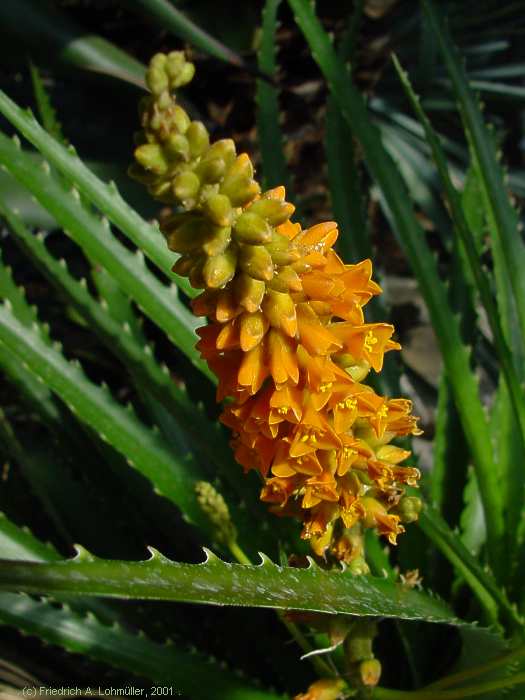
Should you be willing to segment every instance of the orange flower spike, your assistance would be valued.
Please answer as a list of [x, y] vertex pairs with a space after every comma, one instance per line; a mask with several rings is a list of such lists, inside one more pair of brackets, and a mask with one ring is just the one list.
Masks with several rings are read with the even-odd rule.
[[[272, 512], [299, 518], [303, 523], [302, 537], [311, 538], [314, 553], [349, 559], [349, 547], [341, 545], [350, 535], [360, 541], [363, 528], [373, 528], [394, 544], [404, 522], [413, 522], [419, 511], [415, 497], [403, 497], [403, 484], [417, 485], [419, 470], [400, 465], [411, 453], [389, 444], [394, 437], [420, 434], [408, 400], [379, 396], [363, 382], [371, 368], [380, 373], [385, 353], [401, 347], [392, 339], [394, 327], [385, 323], [364, 323], [363, 306], [382, 289], [373, 281], [371, 260], [346, 265], [333, 249], [338, 233], [336, 222], [323, 222], [306, 229], [291, 220], [295, 207], [286, 201], [283, 186], [262, 193], [248, 154], [237, 155], [234, 142], [228, 138], [212, 143], [202, 122], [193, 122], [178, 103], [172, 91], [190, 81], [195, 69], [179, 52], [156, 56], [146, 78], [151, 94], [141, 102], [143, 132], [139, 135], [132, 174], [162, 203], [177, 206], [177, 212], [164, 217], [161, 226], [170, 248], [180, 255], [173, 269], [204, 292], [191, 303], [194, 315], [208, 317], [209, 325], [199, 329], [198, 349], [218, 378], [217, 400], [230, 399], [220, 419], [233, 431], [235, 458], [246, 470], [256, 468], [265, 479], [260, 499], [272, 504]], [[324, 698], [337, 691], [337, 686], [320, 684], [303, 697]], [[355, 574], [367, 571], [366, 563], [359, 553]]]

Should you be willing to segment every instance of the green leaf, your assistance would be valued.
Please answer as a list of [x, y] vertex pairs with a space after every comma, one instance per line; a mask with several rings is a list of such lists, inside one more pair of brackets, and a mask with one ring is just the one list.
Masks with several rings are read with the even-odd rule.
[[340, 229], [338, 248], [345, 262], [356, 262], [372, 257], [372, 249], [368, 226], [365, 216], [365, 199], [362, 191], [352, 134], [348, 126], [342, 117], [333, 97], [329, 97], [327, 106], [326, 119], [326, 152], [331, 199], [334, 215]]
[[470, 587], [487, 613], [488, 617], [493, 623], [497, 622], [499, 612], [503, 620], [510, 626], [517, 629], [522, 629], [523, 621], [515, 608], [509, 601], [504, 591], [500, 588], [490, 572], [479, 563], [466, 548], [459, 536], [452, 531], [447, 524], [433, 508], [426, 506], [419, 517], [418, 524], [427, 536], [449, 561]]
[[123, 4], [132, 10], [138, 10], [145, 16], [159, 26], [163, 32], [168, 32], [188, 42], [200, 50], [219, 59], [238, 67], [247, 67], [241, 56], [216, 39], [193, 22], [183, 13], [167, 0], [123, 0]]
[[[494, 301], [491, 285], [481, 265], [476, 237], [471, 232], [464, 214], [460, 196], [452, 183], [448, 170], [445, 156], [439, 140], [421, 106], [418, 99], [411, 86], [407, 74], [403, 72], [395, 56], [394, 64], [408, 98], [424, 129], [448, 200], [455, 230], [463, 245], [466, 256], [482, 302], [486, 311], [493, 337], [494, 346], [500, 361], [505, 380], [522, 436], [525, 438], [525, 395], [521, 387], [500, 319], [500, 312]], [[525, 440], [522, 447], [525, 449]]]
[[280, 567], [261, 554], [261, 565], [247, 566], [225, 563], [206, 549], [207, 558], [203, 564], [174, 563], [153, 549], [151, 559], [140, 562], [123, 562], [98, 559], [79, 547], [77, 558], [71, 560], [47, 564], [3, 562], [0, 571], [0, 590], [5, 590], [51, 594], [64, 593], [98, 595], [127, 598], [156, 599], [223, 605], [237, 605], [270, 608], [304, 610], [360, 616], [379, 616], [457, 625], [462, 624], [443, 602], [431, 596], [385, 579], [366, 576], [354, 576], [347, 571], [325, 571], [311, 561], [309, 568]]
[[504, 181], [501, 167], [497, 159], [493, 140], [489, 133], [478, 104], [468, 82], [467, 76], [446, 28], [432, 2], [423, 0], [423, 8], [429, 25], [434, 33], [454, 89], [454, 93], [459, 105], [464, 126], [467, 133], [472, 151], [479, 165], [479, 172], [489, 211], [489, 215], [494, 223], [492, 242], [495, 260], [499, 260], [506, 278], [510, 281], [516, 306], [521, 332], [521, 342], [525, 342], [525, 278], [523, 271], [525, 264], [525, 248], [518, 229], [518, 217], [509, 200]]
[[457, 525], [462, 508], [462, 487], [465, 481], [469, 459], [469, 453], [455, 404], [452, 399], [449, 384], [444, 373], [440, 380], [436, 415], [433, 457], [433, 465], [430, 477], [430, 491], [432, 502], [449, 524]]
[[4, 514], [0, 512], [0, 550], [3, 558], [13, 560], [48, 561], [60, 560], [61, 556], [52, 545], [43, 543], [39, 540], [26, 528], [21, 528], [8, 519]]
[[[258, 140], [261, 153], [264, 189], [284, 185], [289, 200], [294, 200], [291, 180], [283, 150], [283, 137], [280, 125], [279, 95], [277, 87], [265, 80], [258, 79], [256, 95], [257, 109], [256, 117], [258, 133]], [[258, 56], [258, 65], [262, 72], [275, 77], [277, 72], [276, 49], [277, 13], [281, 0], [266, 0], [263, 12], [261, 41]]]
[[106, 268], [120, 285], [187, 356], [208, 378], [213, 376], [207, 366], [198, 356], [195, 346], [196, 338], [195, 329], [200, 323], [187, 309], [178, 298], [174, 286], [167, 288], [147, 269], [141, 250], [134, 254], [124, 247], [111, 233], [109, 226], [82, 205], [75, 190], [66, 193], [62, 184], [49, 172], [44, 169], [35, 172], [30, 165], [30, 159], [11, 140], [0, 134], [0, 161], [12, 175], [22, 182], [53, 215], [66, 231], [86, 252], [89, 257]]
[[[221, 475], [249, 505], [248, 509], [240, 509], [229, 502], [232, 516], [244, 542], [246, 533], [261, 546], [268, 545], [269, 533], [262, 533], [262, 508], [254, 502], [257, 497], [248, 481], [234, 462], [226, 436], [217, 423], [208, 419], [203, 409], [190, 400], [186, 392], [173, 381], [167, 368], [157, 363], [153, 350], [142, 334], [127, 299], [109, 283], [114, 283], [103, 269], [94, 273], [104, 294], [100, 304], [91, 296], [85, 283], [78, 282], [68, 271], [65, 261], [58, 261], [47, 250], [43, 237], [32, 235], [15, 215], [4, 208], [0, 201], [0, 213], [6, 220], [16, 241], [42, 272], [114, 355], [127, 367], [139, 389], [158, 404], [150, 407], [153, 411], [152, 417], [166, 426], [165, 437], [171, 446], [179, 442], [177, 453], [185, 455], [183, 465], [194, 480], [211, 480]], [[2, 288], [2, 269], [0, 265], [0, 293]], [[112, 304], [113, 316], [109, 312]], [[113, 317], [117, 313], [119, 322]], [[164, 406], [166, 413], [160, 412]]]
[[196, 652], [180, 650], [171, 641], [164, 644], [152, 641], [141, 634], [132, 634], [116, 624], [109, 626], [104, 624], [92, 613], [82, 615], [67, 605], [56, 606], [46, 601], [36, 601], [27, 596], [5, 593], [0, 593], [0, 622], [4, 625], [16, 627], [26, 634], [38, 636], [48, 643], [60, 646], [70, 652], [82, 654], [93, 660], [105, 663], [135, 675], [145, 677], [159, 683], [170, 684], [176, 691], [196, 700], [210, 700], [210, 689], [213, 689], [213, 698], [219, 700], [278, 700], [279, 696], [269, 691], [252, 687], [247, 680], [220, 665], [217, 661]]
[[66, 144], [66, 140], [62, 131], [62, 126], [58, 120], [54, 109], [38, 68], [32, 61], [30, 64], [30, 71], [34, 94], [37, 105], [38, 111], [42, 124], [48, 133], [59, 142]]
[[380, 187], [383, 206], [401, 241], [418, 280], [435, 329], [462, 422], [474, 459], [489, 528], [489, 543], [491, 558], [500, 570], [504, 568], [503, 555], [504, 521], [493, 457], [486, 443], [487, 423], [479, 395], [476, 378], [471, 371], [469, 353], [462, 343], [458, 321], [450, 312], [446, 292], [438, 274], [436, 263], [425, 242], [424, 232], [417, 220], [399, 174], [391, 158], [385, 151], [376, 128], [371, 123], [362, 97], [352, 83], [347, 72], [338, 59], [310, 4], [305, 0], [289, 0], [297, 21], [309, 44], [314, 58], [321, 68], [339, 108], [361, 144], [368, 168]]
[[80, 69], [112, 76], [143, 88], [145, 87], [144, 79], [145, 69], [143, 65], [130, 55], [100, 36], [88, 33], [82, 28], [51, 7], [49, 3], [36, 0], [4, 0], [0, 5], [0, 12], [4, 41], [10, 40], [16, 49], [16, 42], [21, 41], [25, 51], [33, 51], [45, 60], [57, 60]]
[[88, 381], [77, 363], [69, 363], [56, 348], [47, 346], [35, 332], [22, 326], [4, 305], [0, 310], [0, 341], [17, 354], [20, 361], [24, 363], [54, 391], [58, 394], [77, 416], [99, 434], [102, 439], [110, 444], [125, 457], [130, 465], [152, 481], [160, 495], [164, 495], [178, 505], [186, 518], [209, 533], [210, 527], [197, 502], [193, 486], [196, 479], [189, 474], [184, 461], [174, 456], [159, 435], [145, 427], [131, 410], [126, 409], [115, 402], [106, 388], [97, 386]]
[[460, 521], [461, 533], [461, 540], [473, 556], [478, 556], [486, 538], [486, 524], [478, 487], [476, 479], [475, 472], [471, 469], [468, 473], [467, 484], [464, 491], [464, 508], [462, 512]]
[[91, 202], [141, 250], [162, 272], [175, 281], [180, 288], [192, 298], [197, 293], [186, 279], [175, 275], [170, 271], [177, 257], [168, 250], [163, 237], [157, 227], [147, 223], [122, 199], [114, 183], [107, 184], [102, 181], [85, 165], [71, 148], [67, 149], [46, 133], [30, 113], [26, 112], [19, 107], [0, 90], [0, 111], [42, 154], [53, 166], [75, 185], [84, 197]]

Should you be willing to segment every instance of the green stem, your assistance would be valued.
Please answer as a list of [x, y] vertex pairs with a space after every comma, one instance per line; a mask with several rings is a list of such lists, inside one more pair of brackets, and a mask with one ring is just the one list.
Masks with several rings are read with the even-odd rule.
[[[313, 648], [296, 624], [286, 618], [286, 613], [280, 610], [275, 610], [279, 619], [305, 654], [311, 652]], [[319, 676], [332, 678], [335, 674], [327, 662], [315, 655], [308, 658]], [[235, 540], [228, 543], [230, 551], [236, 560], [242, 565], [251, 566], [253, 565], [251, 561]]]
[[445, 691], [424, 689], [415, 691], [406, 691], [392, 690], [379, 687], [375, 689], [373, 696], [374, 700], [458, 700], [465, 698], [473, 697], [477, 698], [481, 695], [498, 689], [509, 688], [516, 685], [525, 683], [525, 673], [520, 673], [511, 678], [505, 678], [457, 689]]

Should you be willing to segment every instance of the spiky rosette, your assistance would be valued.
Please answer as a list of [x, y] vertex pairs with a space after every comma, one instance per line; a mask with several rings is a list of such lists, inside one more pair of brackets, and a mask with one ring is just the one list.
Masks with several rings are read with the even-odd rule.
[[322, 223], [305, 230], [290, 220], [295, 207], [286, 202], [282, 186], [261, 194], [249, 156], [237, 153], [231, 139], [211, 143], [202, 123], [192, 122], [170, 91], [193, 76], [193, 67], [177, 52], [153, 57], [147, 79], [152, 94], [142, 103], [142, 126], [133, 172], [161, 202], [178, 204], [183, 210], [166, 217], [161, 225], [171, 250], [181, 254], [173, 269], [204, 292], [193, 302], [194, 314], [207, 317], [210, 323], [199, 330], [199, 350], [219, 379], [218, 399], [231, 398], [220, 419], [234, 431], [233, 444], [237, 461], [247, 469], [257, 469], [265, 480], [260, 499], [272, 504], [274, 513], [297, 516], [303, 523], [302, 537], [310, 539], [314, 551], [321, 556], [328, 550], [336, 557], [349, 562], [363, 559], [361, 528], [374, 528], [394, 544], [405, 523], [417, 518], [419, 499], [404, 499], [403, 484], [417, 485], [419, 470], [398, 465], [411, 453], [389, 443], [395, 437], [419, 433], [409, 400], [381, 397], [363, 382], [370, 370], [381, 372], [385, 352], [401, 347], [392, 338], [394, 327], [385, 323], [365, 323], [362, 308], [381, 288], [371, 279], [372, 265], [368, 259], [356, 265], [345, 265], [332, 248], [339, 234], [335, 222]]

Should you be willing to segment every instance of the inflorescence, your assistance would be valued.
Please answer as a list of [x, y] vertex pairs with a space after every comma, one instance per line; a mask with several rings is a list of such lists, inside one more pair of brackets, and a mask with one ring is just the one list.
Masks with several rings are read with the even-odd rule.
[[173, 270], [189, 279], [193, 287], [205, 290], [192, 303], [194, 314], [208, 318], [209, 323], [199, 329], [199, 350], [219, 380], [217, 400], [228, 399], [220, 420], [232, 430], [236, 460], [247, 470], [256, 468], [264, 480], [261, 496], [275, 514], [297, 517], [303, 524], [302, 533], [318, 556], [330, 555], [349, 564], [364, 564], [362, 531], [372, 527], [394, 544], [403, 524], [418, 519], [420, 499], [404, 495], [403, 484], [418, 485], [419, 471], [401, 464], [411, 453], [390, 443], [394, 437], [420, 434], [408, 399], [383, 397], [363, 383], [371, 369], [380, 373], [385, 353], [401, 347], [392, 339], [394, 327], [385, 323], [365, 323], [362, 308], [382, 290], [371, 278], [371, 260], [345, 265], [333, 249], [338, 233], [336, 222], [323, 222], [305, 230], [291, 219], [295, 207], [286, 201], [283, 186], [262, 193], [248, 154], [237, 154], [234, 142], [227, 138], [211, 144], [203, 122], [192, 121], [173, 95], [173, 90], [191, 81], [195, 69], [180, 52], [154, 55], [146, 79], [151, 94], [142, 101], [139, 141], [131, 171], [159, 201], [178, 208], [160, 223], [170, 249], [179, 255]]

